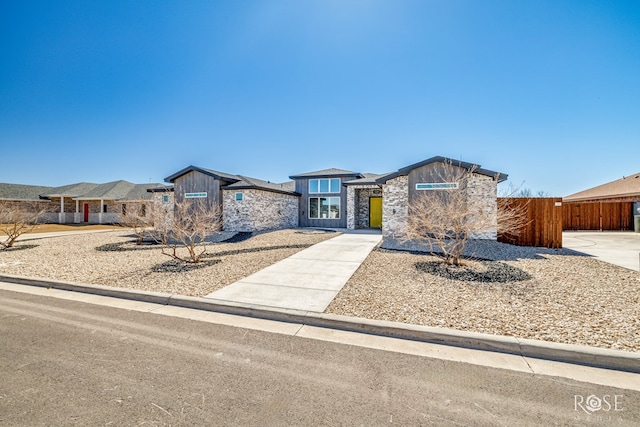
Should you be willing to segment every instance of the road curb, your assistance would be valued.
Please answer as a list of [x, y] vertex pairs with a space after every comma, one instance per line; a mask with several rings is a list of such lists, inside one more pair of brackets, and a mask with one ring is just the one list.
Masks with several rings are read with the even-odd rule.
[[464, 331], [443, 328], [414, 325], [331, 314], [282, 309], [203, 298], [184, 296], [95, 285], [73, 283], [55, 280], [8, 275], [0, 275], [0, 281], [19, 284], [86, 293], [165, 305], [196, 309], [283, 322], [376, 335], [487, 351], [518, 355], [525, 357], [555, 361], [636, 373], [640, 373], [640, 353], [585, 346], [566, 344]]

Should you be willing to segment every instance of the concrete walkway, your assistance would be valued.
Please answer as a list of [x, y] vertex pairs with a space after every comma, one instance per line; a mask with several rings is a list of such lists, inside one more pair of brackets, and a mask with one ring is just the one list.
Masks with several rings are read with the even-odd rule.
[[216, 300], [306, 311], [323, 312], [372, 250], [381, 240], [381, 234], [359, 234], [343, 234], [334, 238], [318, 243], [256, 273], [206, 296]]
[[585, 232], [563, 232], [563, 247], [569, 249], [586, 254], [590, 255], [606, 262], [636, 271], [640, 271], [640, 233], [628, 232], [610, 232], [589, 231]]

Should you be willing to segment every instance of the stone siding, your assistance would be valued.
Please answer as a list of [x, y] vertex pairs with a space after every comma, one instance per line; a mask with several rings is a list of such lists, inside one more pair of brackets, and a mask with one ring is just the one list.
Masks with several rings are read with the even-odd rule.
[[378, 185], [353, 185], [347, 187], [347, 229], [354, 229], [369, 228], [369, 197], [382, 197], [382, 191]]
[[400, 238], [406, 234], [406, 230], [408, 217], [409, 193], [408, 188], [408, 176], [399, 176], [388, 181], [383, 187], [383, 222], [382, 229], [383, 239], [395, 239]]
[[[298, 226], [298, 196], [289, 195], [254, 189], [247, 189], [243, 190], [223, 190], [223, 230], [228, 231], [248, 232], [286, 228], [294, 228]], [[240, 201], [236, 200], [236, 193], [242, 193], [244, 198]]]
[[[408, 176], [400, 176], [387, 182], [383, 187], [383, 240], [382, 247], [390, 249], [425, 250], [424, 246], [417, 243], [403, 240], [406, 232], [409, 209], [409, 181]], [[497, 240], [497, 182], [491, 177], [478, 174], [473, 174], [467, 187], [467, 196], [474, 206], [480, 206], [478, 215], [485, 215], [492, 219], [492, 225], [485, 231], [469, 236], [473, 239], [482, 239]]]
[[484, 239], [497, 240], [497, 181], [488, 176], [473, 173], [469, 181], [468, 196], [472, 206], [476, 207], [480, 207], [478, 215], [490, 218], [491, 224], [488, 229], [470, 236], [473, 239]]

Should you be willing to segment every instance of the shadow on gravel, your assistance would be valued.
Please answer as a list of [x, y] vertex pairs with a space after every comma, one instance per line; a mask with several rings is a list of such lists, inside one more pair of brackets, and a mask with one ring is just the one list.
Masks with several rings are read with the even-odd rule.
[[29, 249], [35, 248], [39, 246], [40, 245], [32, 244], [26, 244], [24, 245], [20, 245], [14, 246], [7, 248], [0, 248], [0, 253], [7, 253], [12, 252]]
[[[145, 239], [140, 245], [136, 244], [135, 240], [123, 242], [105, 244], [95, 248], [96, 251], [112, 252], [135, 251], [153, 249], [163, 246], [155, 240]], [[252, 237], [253, 233], [247, 232], [239, 232], [228, 239], [217, 242], [214, 243], [236, 243], [245, 241], [251, 237]], [[130, 235], [126, 237], [130, 237], [135, 238], [135, 235]], [[209, 241], [208, 244], [214, 244]]]
[[483, 282], [504, 283], [524, 281], [531, 279], [531, 275], [520, 269], [501, 262], [493, 261], [474, 261], [473, 265], [461, 266], [456, 266], [448, 265], [441, 261], [430, 261], [428, 262], [419, 262], [415, 263], [416, 269], [422, 272], [453, 280], [469, 282]]
[[196, 263], [187, 263], [176, 260], [171, 260], [154, 266], [150, 269], [154, 272], [161, 273], [178, 273], [187, 272], [204, 268], [220, 263], [221, 261], [217, 259], [212, 260], [206, 260]]
[[223, 256], [237, 255], [242, 254], [259, 252], [272, 250], [287, 249], [304, 249], [313, 245], [311, 244], [297, 244], [293, 245], [289, 245], [271, 246], [241, 249], [224, 251], [214, 252], [209, 252], [202, 257], [209, 258]]

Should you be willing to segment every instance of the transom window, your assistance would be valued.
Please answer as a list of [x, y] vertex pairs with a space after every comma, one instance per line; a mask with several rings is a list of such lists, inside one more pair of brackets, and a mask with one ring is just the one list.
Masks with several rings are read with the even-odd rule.
[[327, 179], [309, 179], [309, 193], [340, 193], [340, 188], [341, 181], [339, 178]]
[[340, 197], [309, 197], [309, 219], [340, 219]]

